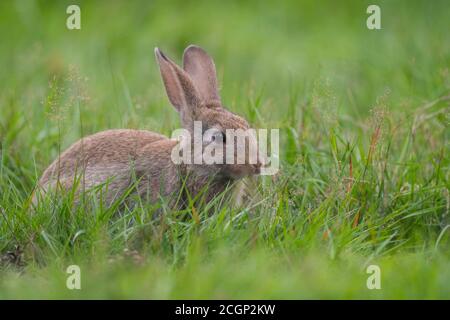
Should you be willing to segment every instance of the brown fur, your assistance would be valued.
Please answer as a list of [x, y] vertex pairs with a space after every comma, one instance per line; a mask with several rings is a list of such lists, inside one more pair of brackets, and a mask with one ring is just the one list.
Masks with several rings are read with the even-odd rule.
[[[171, 150], [178, 142], [156, 133], [140, 130], [117, 129], [105, 131], [83, 138], [75, 143], [64, 152], [46, 169], [39, 181], [39, 190], [46, 192], [58, 185], [70, 190], [78, 175], [80, 179], [79, 188], [87, 190], [101, 184], [106, 184], [107, 191], [104, 196], [105, 202], [110, 203], [122, 195], [132, 184], [136, 183], [135, 193], [147, 201], [156, 202], [162, 196], [168, 196], [179, 193], [185, 180], [187, 191], [194, 196], [208, 185], [205, 197], [208, 202], [240, 178], [258, 173], [260, 165], [243, 164], [239, 165], [175, 165], [171, 159]], [[231, 129], [245, 129], [249, 127], [247, 121], [225, 109], [221, 104], [217, 84], [214, 62], [203, 49], [190, 45], [184, 52], [184, 69], [180, 68], [156, 48], [155, 52], [169, 99], [179, 113], [184, 128], [192, 131], [193, 121], [202, 121], [204, 128]]]

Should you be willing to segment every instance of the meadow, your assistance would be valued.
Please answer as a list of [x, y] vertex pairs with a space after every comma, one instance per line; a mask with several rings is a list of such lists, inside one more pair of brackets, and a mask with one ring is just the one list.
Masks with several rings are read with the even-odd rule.
[[[74, 1], [0, 1], [0, 299], [32, 298], [243, 299], [450, 299], [450, 242], [449, 145], [450, 78], [449, 1], [376, 1], [381, 9], [381, 30], [369, 30], [366, 25], [368, 1], [349, 1], [341, 4], [334, 1], [76, 1], [81, 9], [81, 30], [66, 29], [66, 7]], [[244, 116], [256, 128], [280, 129], [280, 170], [277, 175], [258, 177], [253, 187], [254, 197], [242, 207], [217, 198], [213, 214], [207, 205], [182, 211], [169, 210], [163, 203], [151, 206], [146, 204], [119, 213], [94, 203], [85, 207], [75, 207], [70, 196], [52, 199], [31, 214], [31, 195], [42, 172], [60, 152], [85, 135], [112, 128], [140, 128], [169, 135], [180, 126], [178, 116], [167, 99], [152, 49], [157, 46], [179, 64], [184, 48], [191, 43], [204, 47], [216, 61], [223, 102], [230, 110]], [[67, 266], [81, 266], [81, 291], [66, 288]], [[366, 285], [369, 265], [379, 265], [381, 272], [381, 289], [369, 290]], [[152, 218], [157, 206], [165, 211], [159, 219]]]

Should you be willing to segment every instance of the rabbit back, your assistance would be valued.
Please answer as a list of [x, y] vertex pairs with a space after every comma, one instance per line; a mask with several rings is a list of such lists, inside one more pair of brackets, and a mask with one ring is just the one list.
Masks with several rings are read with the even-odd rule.
[[40, 188], [45, 191], [54, 188], [57, 184], [69, 191], [79, 176], [79, 184], [85, 190], [106, 183], [108, 191], [105, 199], [110, 202], [127, 190], [133, 182], [137, 182], [137, 192], [143, 196], [150, 197], [154, 202], [160, 194], [167, 194], [178, 187], [177, 169], [173, 164], [170, 157], [172, 148], [177, 142], [157, 133], [143, 130], [120, 129], [100, 132], [83, 138], [76, 142], [63, 153], [46, 169], [39, 182]]

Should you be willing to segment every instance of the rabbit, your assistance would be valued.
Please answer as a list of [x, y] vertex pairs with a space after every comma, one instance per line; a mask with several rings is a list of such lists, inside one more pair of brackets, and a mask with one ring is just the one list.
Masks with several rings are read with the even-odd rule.
[[[205, 192], [205, 200], [209, 201], [242, 178], [260, 174], [261, 161], [251, 164], [247, 160], [242, 164], [175, 164], [171, 157], [172, 150], [180, 142], [160, 134], [143, 130], [115, 129], [101, 132], [85, 137], [75, 143], [59, 156], [44, 172], [38, 183], [38, 187], [44, 194], [50, 190], [60, 187], [66, 190], [73, 188], [78, 178], [77, 189], [87, 190], [102, 184], [107, 185], [103, 200], [110, 204], [124, 194], [134, 182], [137, 186], [133, 192], [146, 201], [155, 202], [164, 197], [179, 194], [184, 187], [193, 197], [200, 192]], [[238, 129], [247, 130], [250, 126], [245, 119], [227, 110], [222, 104], [219, 94], [215, 64], [211, 57], [199, 46], [189, 45], [183, 53], [183, 68], [179, 67], [160, 50], [155, 47], [155, 55], [169, 101], [180, 115], [182, 127], [189, 132], [193, 131], [194, 121], [201, 121], [203, 129], [215, 128], [218, 133], [214, 135], [214, 143], [225, 143], [225, 129]], [[38, 198], [35, 193], [34, 202]]]

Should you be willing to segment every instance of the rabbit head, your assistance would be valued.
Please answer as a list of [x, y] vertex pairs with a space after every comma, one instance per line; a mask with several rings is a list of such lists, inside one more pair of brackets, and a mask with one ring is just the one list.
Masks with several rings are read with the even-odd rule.
[[[222, 151], [218, 156], [222, 160], [209, 163], [192, 161], [189, 167], [199, 175], [217, 175], [228, 178], [239, 178], [250, 175], [259, 174], [261, 165], [256, 138], [245, 119], [227, 110], [222, 104], [218, 89], [216, 70], [213, 60], [203, 49], [197, 46], [191, 45], [185, 49], [183, 56], [183, 68], [178, 66], [156, 47], [155, 53], [169, 100], [179, 113], [183, 127], [191, 134], [191, 145], [199, 144], [203, 147], [200, 152], [209, 146]], [[195, 125], [201, 123], [202, 137], [195, 136]], [[193, 158], [199, 152], [193, 147]]]

